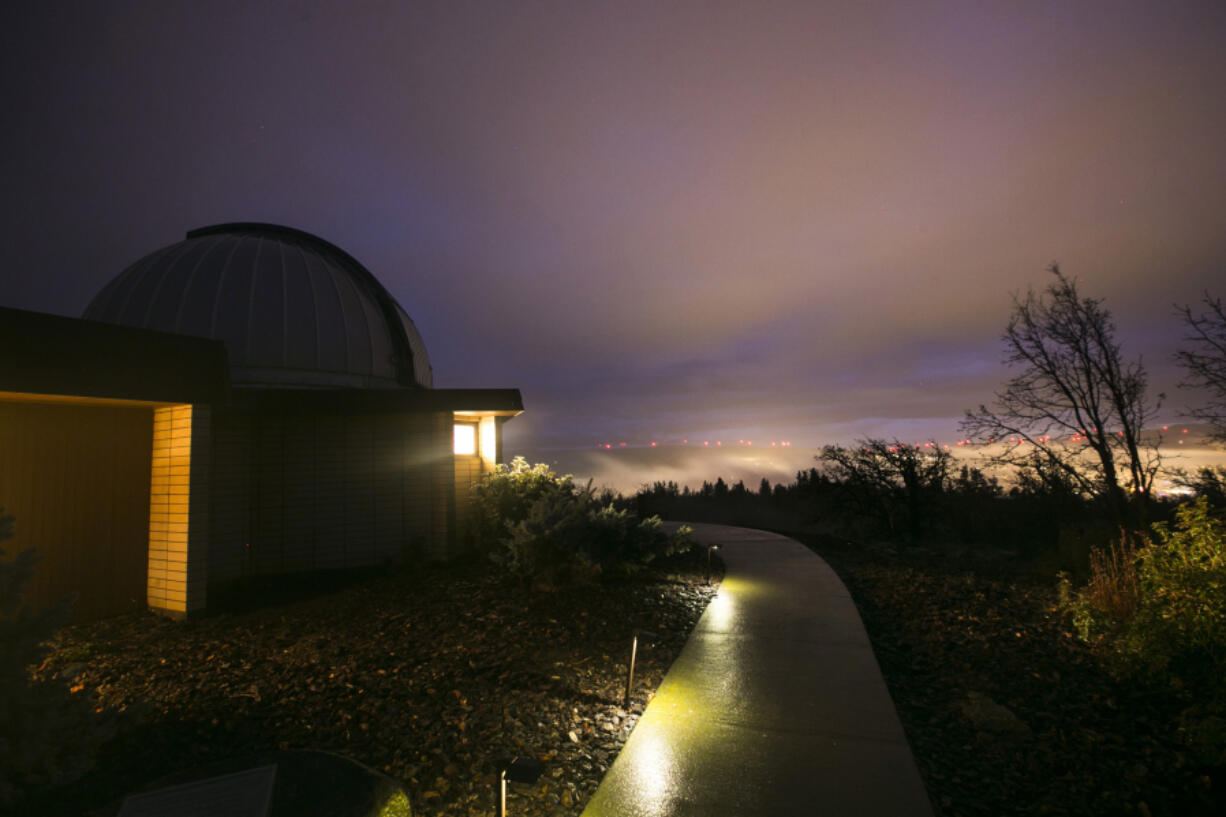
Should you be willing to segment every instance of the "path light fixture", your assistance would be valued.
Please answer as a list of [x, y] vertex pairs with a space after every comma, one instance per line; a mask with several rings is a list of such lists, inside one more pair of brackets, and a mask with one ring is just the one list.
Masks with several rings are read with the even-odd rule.
[[707, 554], [708, 558], [707, 563], [706, 583], [709, 587], [711, 583], [712, 554], [713, 552], [721, 549], [721, 546], [717, 544], [707, 545]]
[[500, 763], [498, 790], [496, 800], [497, 804], [496, 817], [506, 817], [506, 806], [507, 782], [530, 784], [535, 783], [541, 772], [541, 761], [532, 758], [516, 757], [509, 763]]
[[629, 707], [633, 683], [634, 671], [639, 641], [643, 640], [645, 645], [653, 645], [660, 639], [658, 634], [643, 630], [636, 630], [633, 636], [628, 666], [627, 681], [624, 696], [624, 706]]

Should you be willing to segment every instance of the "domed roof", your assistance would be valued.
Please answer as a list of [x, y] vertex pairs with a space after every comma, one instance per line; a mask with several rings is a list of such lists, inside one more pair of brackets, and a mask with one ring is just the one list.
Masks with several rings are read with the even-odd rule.
[[402, 386], [432, 387], [432, 372], [423, 340], [406, 312], [368, 270], [337, 246], [305, 232], [269, 224], [233, 223], [192, 230], [184, 240], [152, 253], [128, 267], [100, 291], [85, 310], [83, 318], [109, 323], [223, 340], [229, 355], [232, 382], [239, 386], [388, 388]]

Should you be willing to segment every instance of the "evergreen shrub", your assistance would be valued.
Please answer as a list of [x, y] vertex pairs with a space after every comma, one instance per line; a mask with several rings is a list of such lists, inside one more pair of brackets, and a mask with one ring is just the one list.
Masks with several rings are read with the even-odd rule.
[[671, 535], [665, 532], [657, 515], [641, 520], [627, 510], [618, 509], [607, 494], [597, 495], [591, 485], [576, 487], [572, 477], [555, 475], [546, 464], [530, 465], [520, 456], [508, 464], [499, 466], [474, 488], [472, 531], [493, 559], [519, 578], [550, 584], [589, 581], [601, 575], [633, 573], [657, 558], [679, 553], [690, 548], [689, 529], [684, 528]]

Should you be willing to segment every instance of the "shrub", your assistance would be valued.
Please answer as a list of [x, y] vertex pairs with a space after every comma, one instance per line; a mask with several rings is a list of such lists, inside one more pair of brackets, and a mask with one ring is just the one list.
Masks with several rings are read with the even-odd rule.
[[480, 531], [492, 558], [505, 566], [512, 575], [549, 584], [588, 581], [601, 574], [634, 572], [658, 557], [679, 552], [689, 547], [688, 528], [669, 536], [656, 516], [640, 521], [628, 511], [617, 509], [607, 491], [598, 497], [590, 484], [579, 489], [570, 476], [557, 476], [544, 464], [530, 466], [520, 457], [509, 465], [500, 466], [475, 488], [473, 531]]
[[1124, 672], [1157, 674], [1173, 669], [1182, 673], [1226, 666], [1226, 526], [1211, 514], [1207, 500], [1200, 498], [1177, 509], [1174, 527], [1160, 522], [1152, 527], [1158, 540], [1132, 553], [1124, 546], [1110, 555], [1100, 555], [1094, 563], [1095, 578], [1070, 601], [1070, 608], [1085, 641], [1106, 642]]
[[[1104, 548], [1094, 548], [1089, 555], [1089, 579], [1075, 603], [1071, 604], [1074, 623], [1082, 639], [1088, 641], [1102, 638], [1118, 629], [1132, 618], [1138, 608], [1140, 595], [1136, 563], [1138, 554], [1130, 538], [1122, 534], [1120, 539]], [[1067, 576], [1062, 576], [1061, 598], [1071, 601]]]
[[577, 500], [574, 494], [552, 491], [543, 494], [529, 505], [524, 518], [508, 522], [510, 531], [499, 542], [499, 547], [492, 555], [494, 560], [504, 565], [511, 574], [521, 578], [533, 578], [548, 584], [586, 579], [595, 575], [597, 568], [575, 545], [583, 537], [587, 513], [586, 503]]
[[479, 549], [489, 550], [495, 548], [508, 537], [514, 525], [528, 518], [533, 504], [544, 497], [571, 495], [576, 491], [571, 476], [556, 476], [545, 463], [529, 465], [523, 457], [515, 457], [510, 464], [500, 464], [480, 482], [473, 487], [473, 497], [468, 528], [469, 542]]
[[1202, 758], [1212, 762], [1226, 761], [1226, 525], [1211, 513], [1209, 502], [1203, 497], [1177, 509], [1174, 526], [1159, 523], [1152, 526], [1158, 540], [1132, 553], [1123, 548], [1095, 561], [1096, 578], [1067, 601], [1081, 637], [1103, 650], [1116, 674], [1137, 679], [1177, 684], [1190, 690], [1197, 703], [1183, 714], [1185, 740]]
[[1142, 669], [1159, 672], [1171, 668], [1181, 673], [1226, 669], [1226, 526], [1211, 514], [1208, 502], [1200, 498], [1178, 509], [1174, 527], [1160, 523], [1153, 526], [1159, 541], [1138, 553], [1137, 569], [1140, 585], [1140, 603], [1135, 615], [1121, 633], [1118, 650]]
[[[11, 806], [27, 791], [38, 786], [68, 784], [91, 768], [95, 749], [107, 736], [108, 729], [94, 718], [90, 703], [85, 697], [71, 694], [63, 681], [31, 679], [30, 669], [46, 655], [45, 641], [67, 616], [70, 598], [36, 615], [22, 600], [25, 583], [33, 576], [38, 559], [33, 549], [26, 549], [11, 560], [4, 560], [0, 549], [0, 805]], [[13, 518], [0, 511], [0, 541], [11, 537]]]

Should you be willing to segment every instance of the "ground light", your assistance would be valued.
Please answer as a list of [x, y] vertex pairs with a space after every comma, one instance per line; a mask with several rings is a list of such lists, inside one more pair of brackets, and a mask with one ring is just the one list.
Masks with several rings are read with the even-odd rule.
[[710, 587], [711, 581], [712, 553], [715, 551], [720, 550], [720, 545], [717, 544], [713, 545], [708, 545], [707, 550], [708, 559], [707, 561], [706, 584]]
[[539, 760], [528, 758], [517, 757], [500, 769], [497, 798], [497, 817], [506, 817], [506, 804], [507, 782], [530, 784], [535, 783], [539, 777], [542, 768]]
[[626, 687], [624, 697], [624, 706], [629, 707], [633, 683], [634, 671], [639, 640], [642, 639], [646, 645], [651, 645], [660, 639], [657, 634], [648, 631], [638, 630], [633, 635], [628, 667]]

